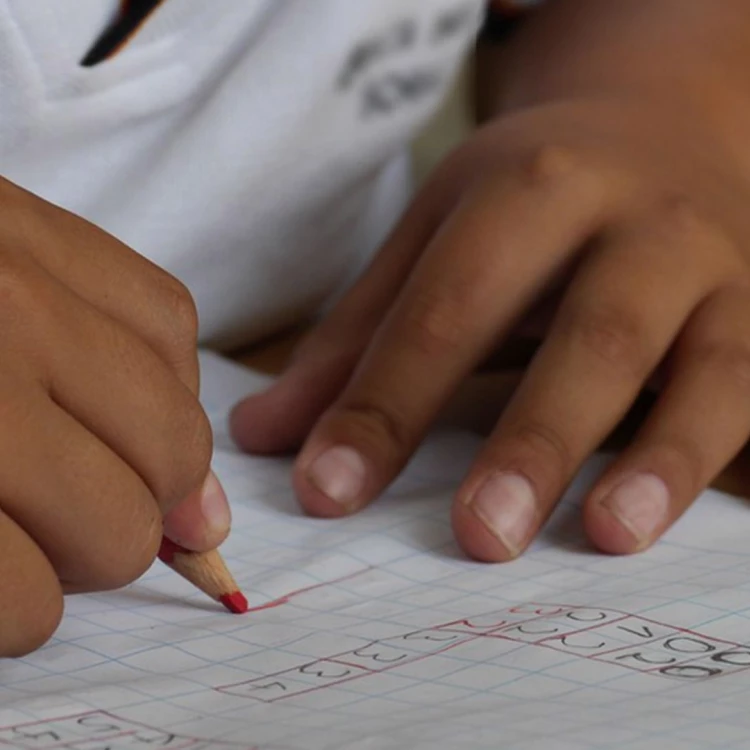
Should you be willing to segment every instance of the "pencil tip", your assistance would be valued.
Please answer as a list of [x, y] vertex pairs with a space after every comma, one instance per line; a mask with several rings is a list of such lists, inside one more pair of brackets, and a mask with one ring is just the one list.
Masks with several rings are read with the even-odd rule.
[[222, 595], [220, 598], [221, 603], [231, 612], [235, 614], [242, 614], [247, 613], [249, 607], [246, 597], [240, 592], [238, 591], [231, 594]]

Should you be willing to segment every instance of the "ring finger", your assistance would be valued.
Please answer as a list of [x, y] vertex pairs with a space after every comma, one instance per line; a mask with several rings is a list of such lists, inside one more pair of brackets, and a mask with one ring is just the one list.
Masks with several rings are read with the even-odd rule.
[[0, 452], [15, 459], [0, 468], [0, 508], [32, 538], [47, 557], [61, 581], [78, 587], [104, 589], [117, 588], [137, 578], [154, 560], [161, 538], [161, 516], [155, 499], [139, 475], [93, 434], [50, 399], [41, 388], [30, 389], [26, 382], [17, 382], [7, 373], [0, 375], [0, 398], [6, 406], [4, 417], [15, 430], [0, 430]]
[[584, 521], [589, 538], [604, 551], [617, 554], [637, 552], [650, 545], [681, 516], [693, 501], [741, 449], [750, 434], [750, 304], [747, 300], [747, 289], [731, 289], [716, 294], [703, 304], [686, 328], [675, 349], [672, 365], [673, 375], [652, 412], [631, 446], [608, 469], [590, 494], [584, 507]]
[[[517, 392], [459, 492], [452, 516], [457, 538], [470, 555], [492, 561], [517, 557], [527, 546], [585, 459], [597, 448], [624, 415], [652, 371], [658, 365], [696, 304], [714, 288], [725, 271], [707, 259], [727, 256], [718, 252], [716, 236], [678, 207], [611, 237], [581, 268], [565, 296], [549, 334]], [[682, 268], [682, 275], [675, 279], [675, 268]], [[683, 261], [687, 254], [692, 256], [690, 264]]]

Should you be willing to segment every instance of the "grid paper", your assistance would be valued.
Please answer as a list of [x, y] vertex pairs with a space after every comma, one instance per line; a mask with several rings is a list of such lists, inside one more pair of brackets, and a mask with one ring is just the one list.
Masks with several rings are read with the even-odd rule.
[[590, 462], [530, 552], [511, 564], [490, 567], [465, 560], [454, 543], [447, 515], [453, 494], [479, 444], [472, 435], [433, 434], [385, 498], [360, 515], [341, 521], [310, 520], [299, 512], [291, 488], [288, 461], [241, 456], [228, 439], [224, 419], [234, 401], [264, 381], [211, 354], [203, 354], [203, 398], [216, 432], [215, 468], [233, 502], [234, 531], [222, 551], [255, 610], [246, 617], [230, 617], [160, 563], [135, 585], [116, 593], [71, 598], [61, 630], [49, 645], [27, 659], [0, 663], [0, 750], [104, 750], [168, 748], [175, 750], [329, 750], [345, 748], [439, 750], [451, 748], [686, 750], [750, 747], [750, 556], [747, 538], [750, 516], [742, 501], [710, 491], [651, 551], [629, 558], [607, 557], [587, 548], [579, 526], [579, 499], [604, 458]]

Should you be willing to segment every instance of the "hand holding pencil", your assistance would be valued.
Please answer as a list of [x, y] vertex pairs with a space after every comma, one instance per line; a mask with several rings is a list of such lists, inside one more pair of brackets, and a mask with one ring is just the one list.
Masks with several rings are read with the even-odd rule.
[[[3, 265], [6, 294], [0, 296], [3, 360], [0, 394], [4, 408], [0, 434], [0, 658], [24, 655], [44, 645], [57, 629], [64, 612], [64, 595], [118, 589], [141, 577], [159, 553], [181, 574], [237, 612], [244, 607], [216, 551], [229, 533], [230, 514], [225, 495], [209, 470], [214, 448], [211, 425], [199, 399], [198, 321], [193, 297], [178, 280], [97, 227], [0, 179], [0, 202], [5, 214], [0, 226], [0, 261]], [[164, 536], [195, 552], [168, 554], [162, 543]]]

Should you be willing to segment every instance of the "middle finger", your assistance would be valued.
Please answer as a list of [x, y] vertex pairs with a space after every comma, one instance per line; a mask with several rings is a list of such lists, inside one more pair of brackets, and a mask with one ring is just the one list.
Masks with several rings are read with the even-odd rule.
[[493, 434], [459, 492], [453, 515], [456, 537], [469, 554], [484, 560], [499, 560], [516, 557], [527, 546], [586, 457], [599, 446], [631, 406], [646, 380], [662, 359], [691, 312], [728, 271], [714, 259], [728, 256], [719, 245], [723, 240], [677, 207], [631, 230], [621, 230], [584, 264], [569, 288], [547, 338]]
[[338, 515], [356, 510], [374, 498], [403, 467], [442, 404], [467, 373], [489, 352], [496, 340], [546, 284], [571, 249], [582, 244], [600, 223], [614, 189], [598, 171], [579, 168], [566, 152], [544, 151], [518, 170], [509, 170], [465, 199], [426, 250], [339, 400], [330, 408], [312, 432], [298, 460], [295, 482], [303, 506], [320, 515]]

